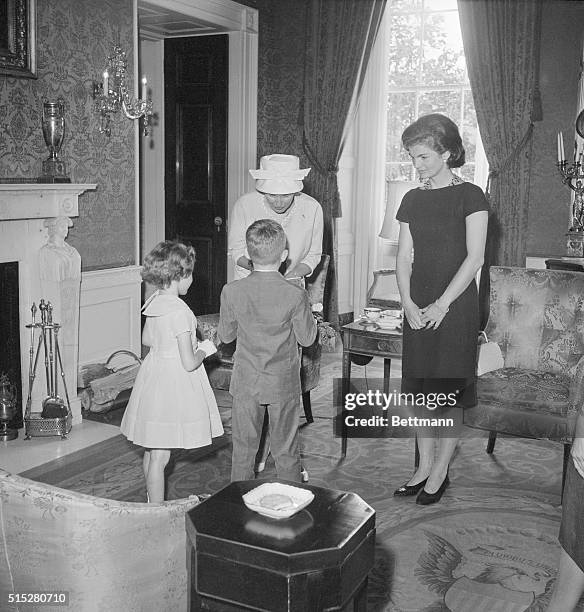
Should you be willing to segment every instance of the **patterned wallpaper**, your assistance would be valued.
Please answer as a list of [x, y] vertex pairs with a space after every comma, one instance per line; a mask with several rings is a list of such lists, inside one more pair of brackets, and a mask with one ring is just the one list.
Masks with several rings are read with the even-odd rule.
[[276, 153], [299, 155], [302, 162], [302, 134], [298, 124], [303, 97], [305, 22], [305, 2], [302, 0], [295, 3], [269, 0], [258, 0], [259, 15], [258, 116], [258, 156]]
[[83, 194], [79, 201], [80, 214], [70, 231], [69, 241], [81, 254], [84, 270], [107, 268], [134, 264], [134, 147], [133, 122], [116, 116], [112, 124], [111, 138], [107, 138], [97, 131], [98, 121], [92, 109], [92, 80], [99, 79], [114, 41], [119, 41], [128, 54], [128, 65], [132, 66], [132, 0], [53, 0], [37, 2], [37, 79], [23, 79], [0, 74], [0, 177], [35, 177], [41, 175], [41, 162], [48, 156], [41, 129], [42, 101], [44, 97], [53, 100], [63, 96], [66, 104], [66, 133], [60, 156], [66, 162], [72, 183], [97, 183], [97, 190]]
[[562, 183], [561, 177], [555, 165], [557, 154], [557, 131], [563, 131], [567, 155], [572, 154], [575, 131], [575, 119], [577, 115], [578, 83], [581, 46], [577, 43], [584, 40], [584, 3], [571, 2], [567, 0], [559, 0], [553, 3], [544, 1], [543, 8], [542, 49], [540, 77], [543, 106], [543, 121], [536, 124], [533, 139], [530, 197], [530, 205], [526, 243], [527, 254], [540, 257], [561, 256], [566, 253], [566, 234], [570, 221], [570, 189]]
[[[264, 155], [275, 153], [291, 154], [300, 156], [302, 167], [306, 167], [307, 162], [302, 155], [302, 136], [298, 123], [303, 97], [304, 57], [306, 22], [306, 0], [239, 0], [239, 3], [257, 9], [259, 13], [258, 68], [258, 158]], [[307, 187], [309, 181], [304, 181]]]

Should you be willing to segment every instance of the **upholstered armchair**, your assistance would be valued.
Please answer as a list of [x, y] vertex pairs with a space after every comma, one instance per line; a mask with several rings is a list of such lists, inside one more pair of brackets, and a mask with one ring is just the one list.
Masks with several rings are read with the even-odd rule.
[[[69, 610], [79, 612], [119, 611], [130, 612], [177, 612], [188, 608], [187, 541], [185, 526], [185, 514], [200, 502], [198, 496], [155, 504], [117, 501], [95, 497], [37, 482], [0, 470], [0, 609], [4, 612], [15, 612], [19, 610]], [[37, 591], [69, 591], [68, 606], [39, 605], [31, 606], [9, 602], [8, 593], [30, 593]]]
[[[330, 336], [328, 332], [330, 328], [328, 323], [322, 321], [317, 309], [315, 316], [319, 329], [317, 340], [312, 346], [303, 348], [301, 362], [301, 369], [302, 401], [307, 423], [313, 423], [310, 396], [310, 392], [318, 385], [320, 378], [320, 364], [324, 338], [325, 343]], [[228, 344], [219, 344], [217, 353], [204, 361], [212, 388], [228, 391], [233, 365], [233, 358], [236, 342]], [[326, 280], [330, 256], [323, 255], [320, 263], [306, 282], [306, 289], [313, 307], [323, 303]], [[203, 338], [207, 338], [218, 344], [217, 329], [219, 318], [219, 313], [197, 316], [198, 330]]]
[[497, 432], [531, 438], [552, 440], [564, 443], [564, 477], [578, 411], [584, 400], [584, 274], [578, 272], [556, 271], [507, 267], [490, 267], [490, 296], [489, 319], [485, 330], [489, 340], [498, 343], [504, 359], [504, 367], [483, 374], [478, 379], [478, 405], [464, 411], [464, 425], [490, 431], [487, 453], [493, 453]]

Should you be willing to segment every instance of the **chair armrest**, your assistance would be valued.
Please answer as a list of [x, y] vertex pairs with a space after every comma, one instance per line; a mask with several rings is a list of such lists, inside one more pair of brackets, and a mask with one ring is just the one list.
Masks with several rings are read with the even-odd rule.
[[313, 304], [322, 303], [324, 300], [325, 287], [330, 259], [329, 255], [325, 254], [321, 256], [321, 260], [311, 275], [305, 279], [305, 286], [309, 295], [310, 303]]
[[329, 322], [324, 320], [323, 315], [321, 310], [315, 310], [313, 307], [313, 314], [317, 327], [317, 337], [315, 342], [321, 346], [323, 351], [328, 352], [335, 352], [336, 350], [337, 340], [340, 338], [340, 334], [337, 328]]
[[568, 416], [575, 419], [584, 404], [584, 356], [582, 356], [574, 368], [570, 384], [568, 402]]
[[319, 343], [325, 352], [336, 352], [337, 341], [341, 337], [338, 331], [331, 323], [324, 321], [318, 321], [317, 319], [318, 339]]

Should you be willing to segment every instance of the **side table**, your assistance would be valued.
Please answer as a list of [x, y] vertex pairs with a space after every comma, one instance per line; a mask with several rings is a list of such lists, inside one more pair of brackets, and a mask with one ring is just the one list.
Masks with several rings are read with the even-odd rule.
[[356, 494], [304, 485], [316, 495], [307, 507], [288, 519], [271, 519], [248, 509], [241, 498], [243, 494], [265, 482], [287, 482], [276, 479], [233, 482], [188, 512], [186, 519], [189, 586], [189, 611], [209, 610], [227, 612], [248, 610], [278, 612], [308, 612], [345, 610], [351, 602], [354, 612], [366, 612], [367, 575], [374, 564], [375, 511]]
[[[342, 387], [343, 398], [350, 386], [351, 366], [351, 356], [355, 354], [373, 357], [378, 356], [384, 358], [384, 392], [389, 393], [389, 383], [392, 358], [401, 358], [402, 352], [402, 330], [385, 330], [373, 325], [364, 325], [354, 322], [341, 327], [343, 342]], [[341, 447], [342, 457], [346, 457], [347, 445], [347, 428], [343, 420], [341, 431]]]

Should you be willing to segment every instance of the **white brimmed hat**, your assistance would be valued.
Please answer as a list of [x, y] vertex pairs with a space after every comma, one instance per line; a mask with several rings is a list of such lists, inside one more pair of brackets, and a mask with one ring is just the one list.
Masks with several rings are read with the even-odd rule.
[[263, 156], [260, 160], [260, 169], [256, 170], [250, 169], [250, 173], [256, 181], [256, 189], [262, 193], [277, 194], [289, 194], [298, 192], [303, 190], [303, 180], [310, 171], [310, 168], [304, 169], [299, 169], [299, 158], [293, 155], [277, 154]]

